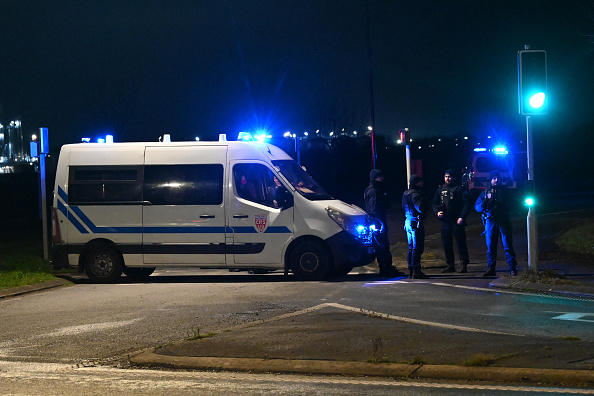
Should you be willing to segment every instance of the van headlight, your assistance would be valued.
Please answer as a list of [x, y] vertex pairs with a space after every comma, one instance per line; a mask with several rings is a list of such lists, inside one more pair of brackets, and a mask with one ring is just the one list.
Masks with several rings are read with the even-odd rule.
[[360, 216], [354, 217], [344, 213], [337, 209], [330, 207], [326, 208], [329, 217], [343, 229], [360, 240], [365, 244], [372, 244], [372, 240], [374, 231], [373, 229], [374, 225], [365, 217]]

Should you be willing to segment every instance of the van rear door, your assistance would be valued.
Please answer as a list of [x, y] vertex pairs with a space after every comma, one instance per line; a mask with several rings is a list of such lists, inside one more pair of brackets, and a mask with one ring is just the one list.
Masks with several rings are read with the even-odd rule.
[[147, 147], [145, 151], [144, 183], [143, 192], [143, 256], [145, 264], [211, 264], [215, 266], [226, 263], [225, 253], [225, 213], [223, 195], [227, 146], [166, 146], [161, 147]]

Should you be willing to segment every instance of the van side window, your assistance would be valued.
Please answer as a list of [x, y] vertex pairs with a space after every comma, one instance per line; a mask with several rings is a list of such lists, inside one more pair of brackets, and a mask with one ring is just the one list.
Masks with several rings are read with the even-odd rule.
[[275, 178], [276, 178], [269, 168], [261, 164], [255, 164], [246, 163], [233, 165], [233, 175], [236, 193], [241, 198], [260, 204], [275, 208], [279, 208], [279, 203], [276, 196], [278, 188], [285, 189]]
[[123, 204], [140, 203], [142, 200], [142, 166], [71, 166], [69, 170], [69, 177], [68, 198], [69, 204], [80, 205], [115, 204]]
[[153, 205], [221, 205], [223, 200], [223, 164], [197, 164], [195, 165], [146, 165], [144, 171], [144, 200]]

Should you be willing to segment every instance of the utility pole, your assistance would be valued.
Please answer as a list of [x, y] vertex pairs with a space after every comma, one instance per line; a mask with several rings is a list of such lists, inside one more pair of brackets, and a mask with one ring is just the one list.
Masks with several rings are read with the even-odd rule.
[[409, 188], [408, 184], [411, 177], [411, 161], [410, 138], [410, 132], [409, 128], [404, 128], [399, 131], [400, 135], [400, 140], [405, 144], [406, 150], [406, 159], [407, 177], [406, 182], [405, 184], [407, 190]]
[[372, 161], [372, 168], [375, 169], [377, 156], [375, 142], [375, 130], [374, 107], [373, 77], [372, 57], [370, 17], [369, 4], [369, 0], [367, 0], [366, 3], [367, 37], [368, 57], [369, 69], [369, 81], [370, 103], [370, 126], [371, 128], [370, 133], [371, 139]]

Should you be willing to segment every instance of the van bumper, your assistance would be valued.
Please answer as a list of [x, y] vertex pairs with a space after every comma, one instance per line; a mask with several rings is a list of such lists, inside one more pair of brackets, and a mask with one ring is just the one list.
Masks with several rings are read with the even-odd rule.
[[334, 264], [336, 268], [342, 268], [363, 266], [371, 263], [375, 258], [375, 254], [372, 246], [366, 246], [360, 241], [346, 231], [341, 231], [326, 240], [334, 259]]
[[52, 245], [52, 253], [51, 264], [54, 269], [60, 269], [69, 267], [68, 256], [68, 245]]

